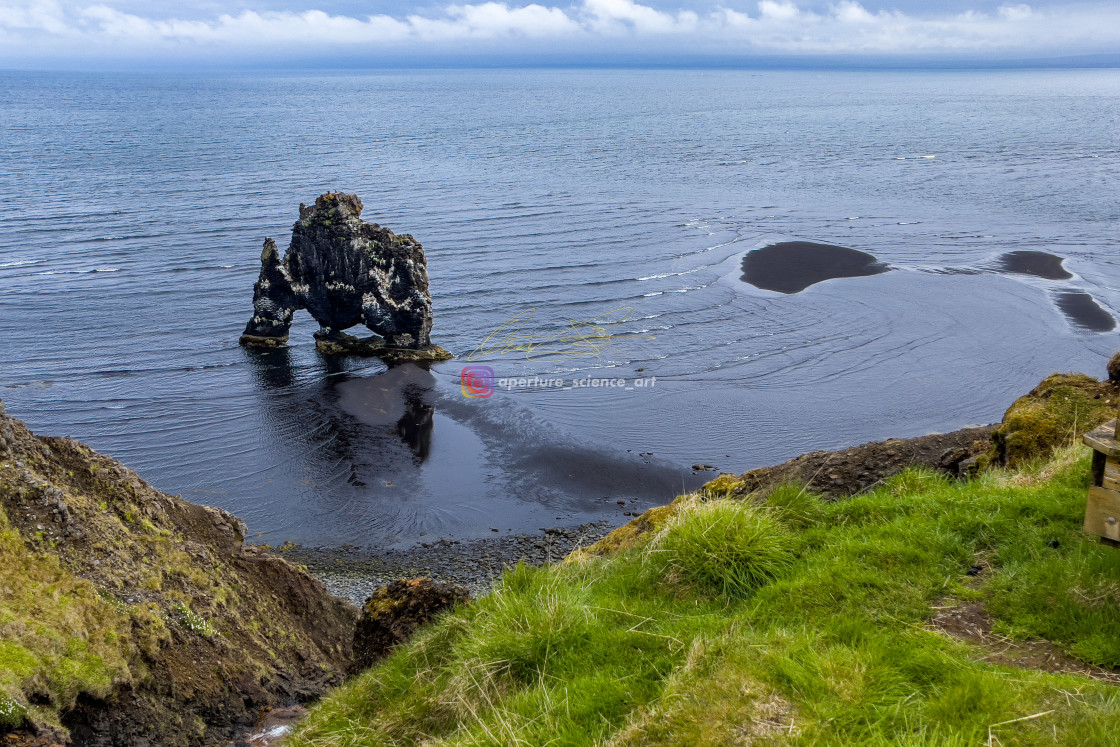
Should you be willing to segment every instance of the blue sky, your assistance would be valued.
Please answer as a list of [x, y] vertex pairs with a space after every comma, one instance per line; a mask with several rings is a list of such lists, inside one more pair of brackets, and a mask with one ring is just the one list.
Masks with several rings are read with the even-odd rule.
[[78, 67], [110, 64], [141, 69], [154, 64], [261, 65], [323, 63], [344, 67], [412, 59], [562, 59], [577, 63], [582, 59], [745, 57], [778, 59], [815, 57], [863, 58], [1022, 59], [1120, 53], [1120, 2], [968, 3], [957, 0], [837, 0], [833, 2], [772, 0], [579, 0], [575, 2], [390, 2], [386, 0], [179, 0], [0, 0], [0, 67]]

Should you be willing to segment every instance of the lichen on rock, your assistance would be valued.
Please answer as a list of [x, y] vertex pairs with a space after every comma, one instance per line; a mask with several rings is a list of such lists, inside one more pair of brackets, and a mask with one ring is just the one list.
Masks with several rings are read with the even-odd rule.
[[470, 600], [469, 592], [462, 587], [421, 578], [408, 580], [398, 580], [377, 590], [365, 603], [354, 633], [352, 671], [362, 671], [383, 657], [395, 646], [407, 641], [419, 626], [430, 621], [436, 614]]
[[1112, 357], [1107, 365], [1108, 380], [1115, 385], [1120, 385], [1120, 352], [1116, 352]]
[[[426, 259], [422, 245], [412, 237], [360, 220], [363, 204], [356, 194], [328, 193], [320, 196], [312, 206], [300, 205], [300, 219], [294, 224], [290, 246], [282, 259], [272, 238], [266, 239], [261, 257], [261, 272], [254, 289], [254, 313], [241, 338], [241, 345], [268, 348], [286, 344], [295, 312], [305, 308], [321, 326], [316, 338], [320, 352], [378, 356], [414, 360], [445, 360], [452, 356], [429, 341], [433, 318]], [[342, 333], [360, 323], [375, 333], [375, 337], [359, 339]]]
[[991, 462], [1014, 468], [1032, 459], [1048, 457], [1055, 448], [1077, 442], [1081, 435], [1116, 416], [1120, 390], [1115, 382], [1098, 380], [1085, 374], [1052, 374], [1027, 394], [1017, 399], [1005, 413], [1002, 423], [992, 436]]

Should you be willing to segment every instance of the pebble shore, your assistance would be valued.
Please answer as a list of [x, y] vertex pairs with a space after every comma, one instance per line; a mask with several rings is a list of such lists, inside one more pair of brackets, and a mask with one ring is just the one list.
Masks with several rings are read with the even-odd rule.
[[544, 528], [537, 534], [511, 535], [469, 540], [439, 539], [406, 549], [371, 550], [350, 546], [331, 548], [310, 548], [299, 546], [282, 550], [282, 556], [294, 564], [306, 566], [311, 573], [321, 580], [331, 593], [360, 606], [377, 589], [397, 579], [425, 577], [466, 587], [475, 596], [485, 593], [504, 571], [522, 561], [534, 566], [560, 561], [574, 550], [595, 543], [615, 527], [613, 522], [604, 521], [585, 524], [575, 528]]

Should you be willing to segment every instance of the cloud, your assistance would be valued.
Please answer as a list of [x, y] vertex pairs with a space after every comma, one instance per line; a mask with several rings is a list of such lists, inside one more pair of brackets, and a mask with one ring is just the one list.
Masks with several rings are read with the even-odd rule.
[[1034, 54], [1112, 51], [1120, 44], [1120, 7], [1115, 4], [1037, 7], [1009, 3], [989, 13], [911, 14], [889, 10], [870, 11], [855, 0], [843, 0], [815, 10], [788, 0], [759, 0], [752, 13], [715, 4], [707, 10], [661, 10], [634, 0], [584, 0], [567, 7], [499, 2], [447, 5], [436, 11], [398, 15], [347, 16], [310, 9], [298, 12], [245, 10], [192, 19], [157, 18], [118, 9], [110, 3], [84, 4], [79, 0], [0, 0], [0, 61], [57, 56], [243, 58], [256, 56], [271, 59], [328, 52], [335, 56], [391, 54], [403, 48], [535, 52], [611, 51], [624, 41], [627, 51], [746, 54], [814, 54], [1007, 53]]
[[691, 11], [680, 11], [675, 15], [656, 10], [648, 6], [641, 5], [631, 0], [585, 0], [578, 12], [587, 31], [608, 36], [631, 33], [641, 35], [684, 34], [695, 32], [700, 20], [698, 15]]
[[777, 2], [773, 0], [760, 0], [758, 6], [761, 18], [765, 20], [782, 21], [787, 21], [795, 19], [800, 15], [799, 9], [791, 2], [785, 1], [781, 2]]
[[[420, 40], [453, 40], [463, 38], [523, 37], [533, 38], [566, 36], [580, 31], [580, 25], [558, 8], [549, 8], [536, 4], [519, 7], [511, 7], [504, 3], [488, 2], [481, 5], [453, 5], [448, 7], [444, 18], [433, 19], [417, 15], [410, 15], [402, 31], [405, 36], [414, 36]], [[375, 26], [385, 22], [383, 17], [370, 17], [369, 23]]]

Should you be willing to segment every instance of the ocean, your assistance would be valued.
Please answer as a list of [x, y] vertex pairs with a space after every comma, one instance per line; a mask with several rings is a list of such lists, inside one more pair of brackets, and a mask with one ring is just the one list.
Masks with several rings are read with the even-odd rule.
[[[255, 542], [401, 547], [437, 537], [469, 538], [595, 521], [620, 522], [714, 476], [779, 462], [803, 452], [997, 421], [1012, 401], [1054, 370], [1098, 374], [1120, 343], [1114, 320], [1120, 305], [1120, 70], [910, 71], [427, 70], [321, 74], [154, 74], [0, 73], [0, 399], [38, 433], [74, 436], [126, 463], [157, 488], [243, 516]], [[368, 220], [416, 237], [426, 249], [435, 314], [432, 340], [458, 356], [431, 369], [317, 355], [310, 316], [298, 316], [288, 349], [262, 355], [239, 347], [265, 236], [285, 248], [301, 202], [338, 190], [359, 194]], [[837, 246], [869, 254], [883, 271], [773, 291], [743, 280], [745, 256], [754, 250], [797, 242]], [[497, 381], [491, 396], [464, 396], [462, 369], [487, 365]], [[593, 343], [548, 342], [596, 321]], [[501, 345], [503, 324], [516, 317], [520, 344]]]

